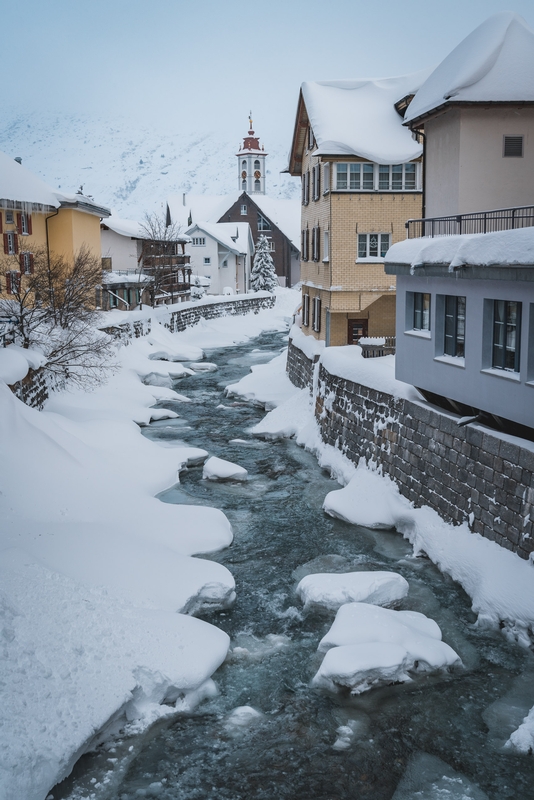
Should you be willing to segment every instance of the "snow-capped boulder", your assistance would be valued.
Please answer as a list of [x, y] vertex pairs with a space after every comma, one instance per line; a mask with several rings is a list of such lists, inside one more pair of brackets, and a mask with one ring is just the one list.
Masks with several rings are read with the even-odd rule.
[[409, 589], [409, 584], [403, 577], [393, 572], [381, 571], [372, 572], [355, 572], [339, 574], [333, 573], [311, 574], [303, 578], [298, 585], [297, 594], [304, 603], [305, 608], [316, 605], [323, 606], [328, 609], [336, 610], [344, 604], [356, 602], [372, 604], [382, 606], [391, 606], [406, 596]]
[[216, 457], [210, 457], [204, 465], [203, 472], [203, 479], [208, 480], [236, 480], [243, 481], [247, 480], [248, 474], [246, 469], [232, 462]]

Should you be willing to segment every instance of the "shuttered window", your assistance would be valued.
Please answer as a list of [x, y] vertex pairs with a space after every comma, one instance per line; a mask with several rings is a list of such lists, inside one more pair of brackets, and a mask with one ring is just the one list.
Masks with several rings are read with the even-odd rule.
[[503, 157], [523, 157], [523, 135], [511, 136], [506, 136], [505, 134], [503, 145]]
[[302, 237], [301, 252], [303, 261], [308, 261], [309, 257], [309, 230], [305, 228], [302, 232]]
[[18, 236], [13, 232], [9, 232], [3, 234], [4, 253], [8, 255], [13, 255], [18, 254], [19, 250], [18, 245]]
[[6, 294], [17, 294], [20, 290], [21, 281], [21, 277], [20, 272], [14, 271], [10, 271], [6, 273]]
[[22, 252], [19, 257], [21, 269], [21, 273], [28, 275], [33, 274], [34, 270], [34, 257], [32, 253], [28, 252]]
[[319, 226], [315, 226], [312, 230], [312, 257], [313, 261], [319, 261], [320, 255], [320, 230]]
[[321, 301], [319, 297], [314, 297], [312, 304], [312, 329], [316, 332], [320, 332], [321, 326]]
[[327, 194], [330, 190], [330, 163], [326, 163], [324, 166], [324, 173], [323, 177], [324, 179], [324, 183], [323, 194]]
[[309, 325], [309, 298], [310, 300], [309, 294], [303, 294], [303, 310], [302, 314], [303, 326], [308, 327]]

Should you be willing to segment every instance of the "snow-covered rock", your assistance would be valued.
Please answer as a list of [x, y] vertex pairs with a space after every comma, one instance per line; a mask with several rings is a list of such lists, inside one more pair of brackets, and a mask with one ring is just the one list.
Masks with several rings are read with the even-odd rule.
[[330, 630], [320, 642], [319, 650], [327, 654], [313, 681], [314, 685], [334, 691], [349, 688], [353, 694], [358, 694], [376, 686], [392, 683], [410, 681], [415, 674], [447, 669], [461, 664], [460, 658], [450, 646], [441, 641], [441, 631], [434, 621], [417, 612], [391, 610], [363, 603], [350, 603], [340, 607]]
[[319, 605], [331, 610], [337, 610], [343, 604], [355, 602], [373, 604], [381, 606], [390, 606], [398, 602], [408, 594], [409, 584], [402, 576], [392, 572], [381, 571], [357, 572], [339, 574], [333, 573], [314, 574], [308, 575], [301, 580], [297, 587], [297, 594], [304, 603], [305, 608]]
[[196, 372], [212, 372], [217, 371], [218, 368], [217, 365], [211, 362], [194, 362], [189, 364], [189, 368]]
[[210, 480], [234, 480], [243, 481], [247, 480], [248, 472], [245, 468], [226, 460], [215, 457], [211, 457], [204, 463], [203, 474], [203, 479]]

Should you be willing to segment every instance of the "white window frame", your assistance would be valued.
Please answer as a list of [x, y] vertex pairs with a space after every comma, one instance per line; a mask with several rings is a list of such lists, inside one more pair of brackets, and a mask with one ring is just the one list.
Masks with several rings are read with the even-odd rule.
[[331, 172], [331, 167], [330, 162], [324, 163], [323, 176], [323, 195], [328, 194], [330, 190]]
[[16, 234], [13, 230], [6, 233], [7, 237], [8, 250], [7, 255], [14, 255], [18, 252], [15, 245], [16, 243]]
[[5, 211], [6, 219], [6, 224], [14, 224], [14, 211], [12, 210], [7, 210]]
[[240, 212], [242, 216], [245, 215], [247, 215], [247, 205], [245, 204], [241, 204]]
[[207, 245], [206, 244], [206, 238], [204, 237], [193, 237], [192, 240], [192, 246], [198, 247]]
[[20, 231], [22, 235], [29, 235], [28, 218], [28, 217], [25, 213], [21, 213], [21, 218], [20, 216], [21, 224]]
[[[420, 180], [420, 165], [416, 162], [410, 162], [394, 165], [381, 165], [370, 162], [335, 162], [335, 191], [348, 192], [369, 192], [373, 191], [388, 192], [416, 192], [421, 191]], [[393, 176], [396, 175], [399, 167], [401, 177], [400, 186], [393, 188]], [[380, 180], [387, 169], [387, 188], [380, 188]], [[406, 188], [406, 175], [413, 176], [414, 182], [413, 188]]]
[[203, 262], [205, 267], [206, 266], [211, 264], [211, 257], [204, 257]]
[[[377, 165], [378, 169], [378, 191], [417, 191], [418, 175], [417, 166], [415, 162], [406, 163], [391, 165]], [[406, 188], [406, 179], [407, 171], [410, 176], [413, 176], [413, 187]], [[380, 185], [381, 177], [386, 174], [387, 168], [387, 175], [388, 187], [383, 187]], [[400, 186], [393, 187], [394, 176], [400, 176]]]
[[[387, 232], [371, 232], [367, 233], [357, 233], [357, 260], [363, 260], [369, 258], [385, 258], [385, 254], [391, 246], [391, 233]], [[377, 237], [377, 252], [375, 256], [370, 254], [372, 241], [370, 237]], [[361, 254], [361, 245], [364, 239], [365, 236], [366, 249], [365, 255]], [[383, 243], [387, 236], [387, 248], [382, 256]]]
[[272, 227], [268, 219], [262, 214], [258, 211], [257, 220], [258, 231], [271, 231]]
[[31, 270], [32, 262], [32, 253], [28, 251], [21, 252], [22, 261], [21, 268], [21, 273], [27, 275], [32, 274]]

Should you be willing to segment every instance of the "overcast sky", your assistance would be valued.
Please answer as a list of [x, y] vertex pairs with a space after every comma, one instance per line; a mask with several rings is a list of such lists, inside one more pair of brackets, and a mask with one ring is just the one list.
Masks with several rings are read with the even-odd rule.
[[301, 81], [340, 78], [382, 77], [412, 72], [439, 62], [464, 37], [492, 13], [513, 9], [534, 26], [534, 5], [531, 0], [516, 0], [513, 7], [499, 0], [334, 0], [256, 0], [26, 0], [22, 20], [11, 1], [0, 0], [1, 17], [12, 19], [11, 35], [2, 37], [4, 103], [9, 93], [12, 105], [27, 109], [41, 107], [59, 111], [116, 114], [129, 114], [190, 130], [213, 130], [218, 127], [230, 132], [245, 130], [247, 114], [252, 108], [256, 131], [286, 137], [291, 135]]

